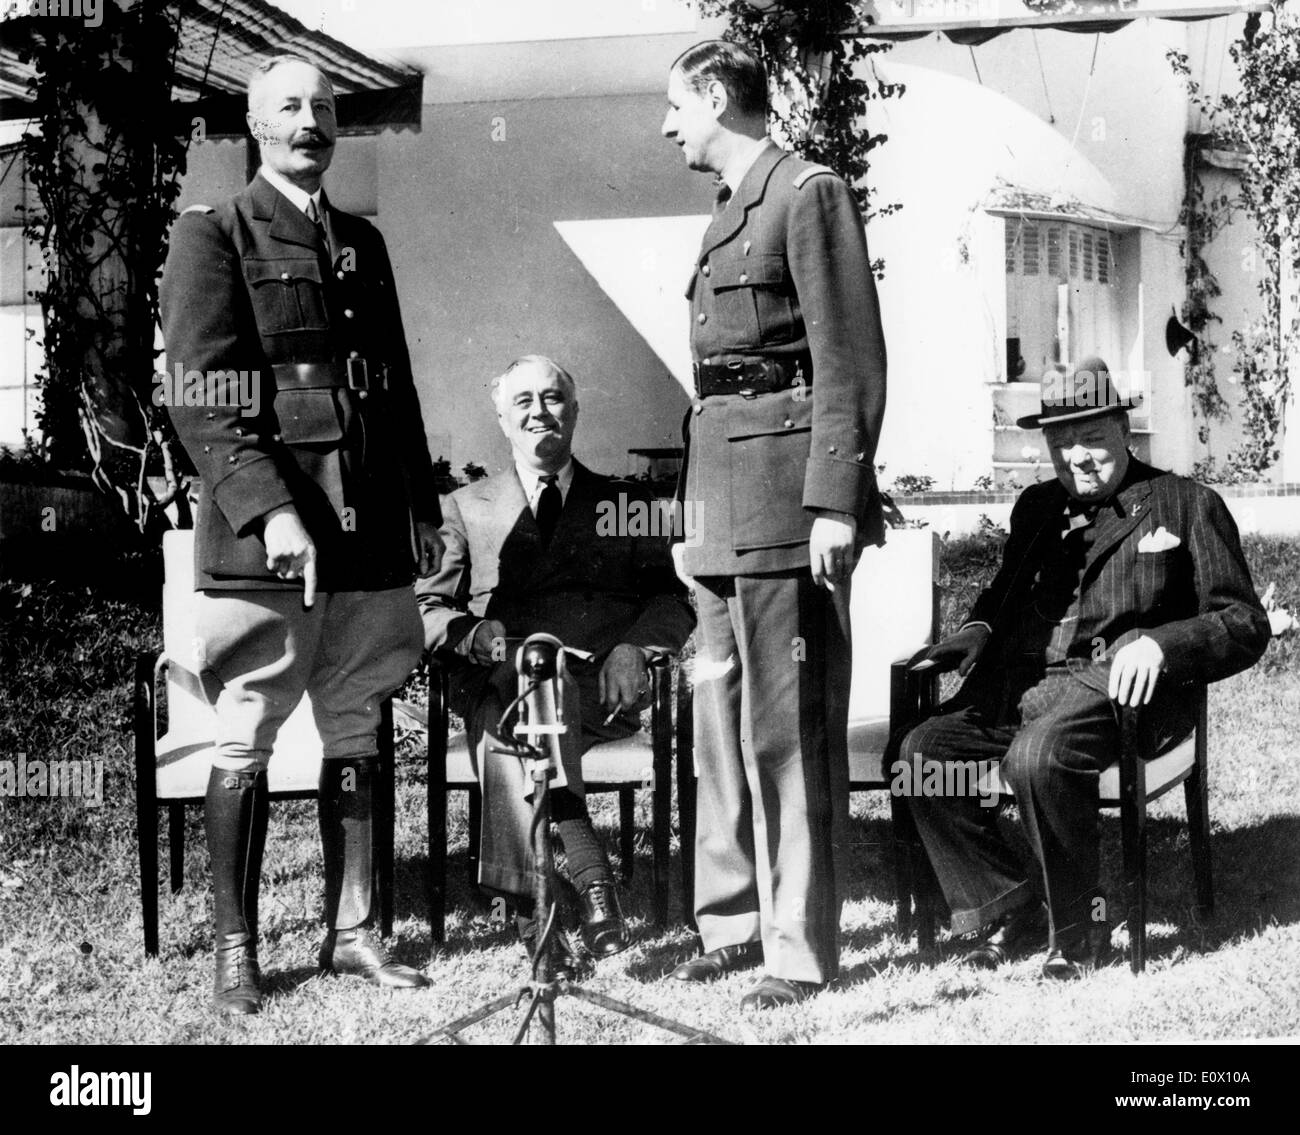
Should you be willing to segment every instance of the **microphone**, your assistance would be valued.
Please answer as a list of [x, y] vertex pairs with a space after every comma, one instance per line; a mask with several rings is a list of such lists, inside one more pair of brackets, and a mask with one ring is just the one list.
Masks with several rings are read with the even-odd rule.
[[[548, 778], [557, 788], [566, 785], [560, 754], [559, 736], [568, 730], [564, 722], [562, 685], [567, 679], [563, 645], [559, 639], [550, 634], [539, 633], [528, 636], [518, 649], [516, 655], [518, 690], [522, 708], [514, 730], [538, 756], [533, 759], [535, 763], [545, 762]], [[536, 768], [530, 768], [530, 772], [536, 775]]]

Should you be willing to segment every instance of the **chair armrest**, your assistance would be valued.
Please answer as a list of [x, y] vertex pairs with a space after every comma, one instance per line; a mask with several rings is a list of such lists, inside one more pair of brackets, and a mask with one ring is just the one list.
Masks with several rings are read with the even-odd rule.
[[[948, 657], [936, 660], [924, 659], [930, 647], [925, 647], [909, 658], [891, 663], [890, 686], [890, 731], [892, 736], [903, 728], [909, 728], [930, 715], [938, 703], [938, 679], [941, 674], [954, 671], [961, 660], [957, 657]], [[925, 665], [918, 670], [915, 665], [924, 661]]]

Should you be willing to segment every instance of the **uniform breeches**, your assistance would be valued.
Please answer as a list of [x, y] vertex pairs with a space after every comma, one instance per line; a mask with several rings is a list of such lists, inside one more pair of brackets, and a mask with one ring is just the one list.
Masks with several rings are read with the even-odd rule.
[[216, 766], [231, 770], [266, 769], [278, 731], [307, 692], [326, 759], [352, 758], [376, 753], [381, 702], [403, 684], [418, 661], [423, 645], [423, 627], [410, 586], [381, 591], [318, 593], [313, 608], [304, 609], [300, 593], [285, 591], [200, 592], [196, 625], [205, 692], [217, 711]]

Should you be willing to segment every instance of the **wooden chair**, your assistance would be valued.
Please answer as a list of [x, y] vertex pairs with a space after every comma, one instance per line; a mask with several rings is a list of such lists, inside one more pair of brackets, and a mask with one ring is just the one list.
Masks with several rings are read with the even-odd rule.
[[[865, 549], [855, 570], [850, 595], [850, 620], [852, 632], [852, 675], [849, 702], [848, 736], [851, 792], [889, 789], [892, 779], [884, 765], [884, 752], [896, 713], [891, 704], [901, 691], [895, 690], [892, 663], [910, 658], [935, 640], [939, 607], [937, 580], [939, 537], [924, 529], [890, 529], [884, 546]], [[684, 894], [692, 897], [696, 773], [693, 750], [691, 700], [684, 675], [679, 678], [677, 730], [677, 766]], [[912, 822], [904, 800], [890, 796], [894, 827], [897, 912], [900, 934], [910, 928], [912, 842], [908, 837]]]
[[[1120, 811], [1125, 902], [1130, 942], [1130, 963], [1134, 974], [1144, 971], [1146, 958], [1146, 805], [1181, 784], [1184, 788], [1198, 914], [1207, 917], [1213, 912], [1213, 888], [1208, 813], [1206, 688], [1196, 686], [1196, 727], [1190, 736], [1163, 754], [1144, 759], [1138, 741], [1139, 711], [1126, 707], [1120, 711], [1121, 745], [1115, 760], [1103, 769], [1100, 778], [1100, 808], [1116, 808]], [[907, 661], [894, 665], [895, 683], [899, 690], [898, 719], [909, 728], [933, 712], [937, 705], [938, 675], [955, 667], [955, 661], [947, 660], [919, 673], [910, 670]], [[919, 943], [927, 951], [933, 948], [935, 931], [936, 883], [923, 851], [913, 833], [912, 855]], [[978, 780], [979, 793], [1014, 797], [996, 765]]]
[[[164, 534], [163, 651], [159, 655], [141, 654], [136, 659], [133, 699], [137, 820], [143, 924], [146, 954], [158, 954], [158, 809], [168, 813], [171, 891], [179, 893], [184, 881], [185, 807], [203, 804], [214, 747], [215, 712], [208, 703], [195, 662], [195, 593], [193, 589], [193, 531], [171, 531]], [[303, 799], [316, 797], [323, 748], [306, 696], [281, 728], [268, 769], [270, 799]], [[381, 935], [389, 935], [393, 921], [394, 829], [393, 732], [390, 701], [383, 704], [379, 737], [380, 772], [375, 823], [375, 859]], [[166, 714], [166, 730], [158, 732], [160, 689]]]
[[[652, 912], [655, 925], [666, 925], [669, 893], [668, 872], [671, 807], [673, 729], [668, 657], [660, 656], [650, 664], [652, 726], [625, 739], [598, 744], [583, 755], [583, 774], [587, 793], [617, 792], [619, 796], [621, 879], [625, 884], [633, 877], [635, 793], [639, 788], [651, 792]], [[465, 731], [450, 735], [447, 671], [436, 655], [430, 658], [428, 698], [428, 816], [429, 866], [427, 888], [430, 925], [435, 942], [445, 940], [447, 793], [461, 789], [469, 793], [469, 871], [471, 885], [477, 885], [479, 840], [482, 818], [480, 787], [472, 766]]]

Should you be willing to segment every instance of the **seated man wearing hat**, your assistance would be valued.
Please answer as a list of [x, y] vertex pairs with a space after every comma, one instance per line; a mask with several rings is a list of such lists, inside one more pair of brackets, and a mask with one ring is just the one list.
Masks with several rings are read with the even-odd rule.
[[952, 933], [986, 932], [963, 959], [970, 964], [993, 968], [1018, 951], [1045, 949], [1044, 976], [1071, 977], [1105, 959], [1111, 932], [1099, 879], [1098, 774], [1119, 746], [1118, 706], [1144, 706], [1140, 724], [1144, 754], [1162, 753], [1192, 732], [1196, 704], [1187, 687], [1225, 678], [1256, 663], [1268, 643], [1270, 626], [1252, 585], [1232, 517], [1217, 493], [1185, 478], [1149, 466], [1130, 455], [1128, 411], [1140, 402], [1120, 397], [1102, 360], [1092, 357], [1067, 376], [1063, 369], [1044, 377], [1041, 412], [1017, 424], [1042, 428], [1057, 478], [1026, 488], [1015, 504], [1000, 569], [957, 633], [933, 646], [927, 657], [955, 659], [966, 681], [957, 695], [903, 738], [896, 771], [916, 771], [935, 762], [999, 762], [1019, 806], [1019, 824], [1034, 858], [1028, 872], [996, 824], [996, 810], [978, 796], [910, 796], [909, 801], [920, 836], [950, 906]]

